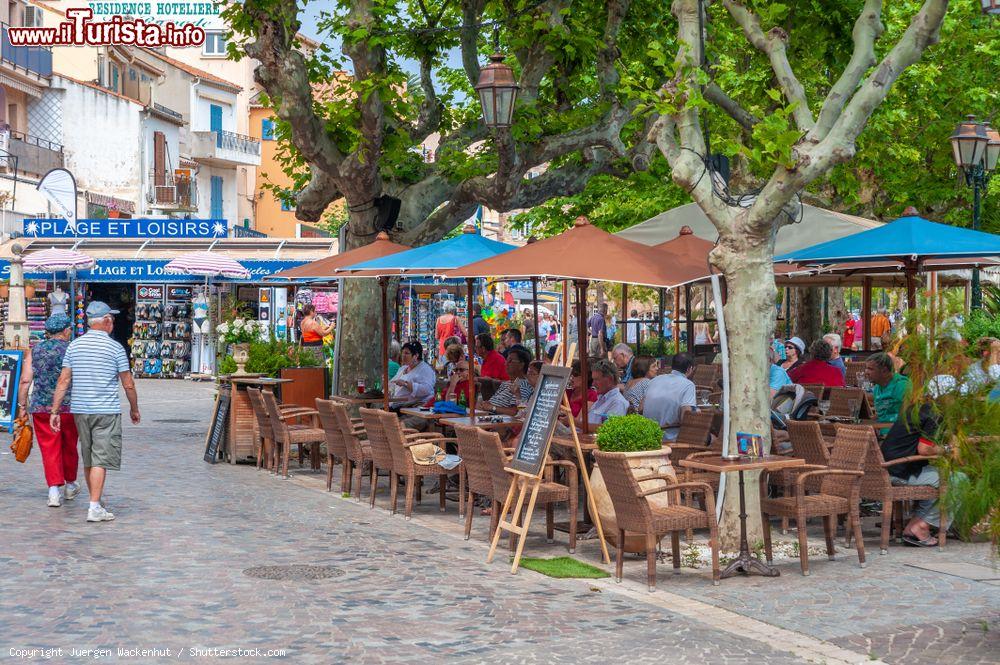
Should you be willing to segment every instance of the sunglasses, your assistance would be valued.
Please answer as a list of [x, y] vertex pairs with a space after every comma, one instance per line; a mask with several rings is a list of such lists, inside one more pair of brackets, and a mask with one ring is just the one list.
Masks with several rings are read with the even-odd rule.
[[785, 345], [784, 348], [787, 349], [792, 349], [797, 350], [797, 347], [793, 345]]

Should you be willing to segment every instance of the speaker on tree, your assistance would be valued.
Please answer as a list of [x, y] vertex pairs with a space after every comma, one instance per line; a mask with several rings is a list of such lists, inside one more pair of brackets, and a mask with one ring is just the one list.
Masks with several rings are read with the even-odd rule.
[[374, 203], [376, 210], [376, 231], [382, 231], [389, 232], [395, 227], [401, 207], [401, 200], [387, 195], [383, 195], [375, 199]]

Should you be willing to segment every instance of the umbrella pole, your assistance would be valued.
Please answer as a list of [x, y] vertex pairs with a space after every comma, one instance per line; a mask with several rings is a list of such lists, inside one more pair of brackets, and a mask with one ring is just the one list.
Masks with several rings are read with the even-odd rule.
[[584, 435], [589, 434], [588, 407], [587, 396], [590, 373], [588, 362], [589, 349], [587, 345], [587, 338], [588, 332], [585, 314], [586, 306], [586, 293], [589, 282], [585, 280], [574, 280], [577, 296], [576, 304], [578, 324], [578, 339], [580, 358], [580, 368], [584, 389], [584, 395], [580, 412], [582, 417], [582, 430]]
[[538, 281], [537, 277], [531, 277], [532, 293], [533, 323], [534, 328], [535, 350], [535, 359], [540, 359], [541, 355], [541, 346], [539, 337], [538, 314], [538, 296], [537, 291]]
[[467, 335], [469, 339], [469, 365], [470, 369], [469, 376], [469, 408], [471, 423], [475, 423], [476, 388], [475, 355], [475, 340], [473, 324], [474, 282], [472, 278], [466, 278], [467, 294]]
[[628, 286], [626, 283], [622, 283], [621, 288], [621, 323], [620, 327], [622, 331], [621, 343], [627, 343], [628, 336], [627, 332], [628, 326]]
[[907, 297], [907, 306], [908, 310], [912, 310], [916, 309], [916, 290], [914, 270], [910, 267], [907, 267], [905, 272]]
[[673, 350], [675, 354], [680, 352], [679, 319], [678, 320], [680, 309], [680, 288], [674, 288], [674, 304], [672, 320], [673, 320]]
[[871, 308], [872, 304], [871, 299], [871, 295], [872, 277], [866, 277], [863, 279], [862, 308], [863, 332], [862, 349], [865, 351], [871, 351], [871, 318]]
[[378, 277], [381, 295], [382, 348], [382, 365], [384, 408], [388, 411], [390, 403], [389, 394], [388, 359], [388, 350], [389, 346], [388, 333], [388, 313], [387, 290], [387, 277]]
[[563, 284], [562, 313], [561, 332], [560, 336], [562, 351], [562, 366], [569, 366], [568, 350], [569, 342], [568, 330], [569, 306], [570, 301], [569, 296], [569, 281], [564, 279]]

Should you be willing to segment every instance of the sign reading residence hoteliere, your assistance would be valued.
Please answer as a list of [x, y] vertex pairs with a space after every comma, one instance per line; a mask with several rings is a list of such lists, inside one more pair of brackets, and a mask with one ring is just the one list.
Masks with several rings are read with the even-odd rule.
[[32, 238], [183, 238], [204, 239], [225, 238], [228, 234], [228, 223], [226, 219], [154, 219], [144, 218], [122, 219], [78, 219], [75, 232], [65, 219], [51, 219], [29, 218], [23, 220], [23, 235]]

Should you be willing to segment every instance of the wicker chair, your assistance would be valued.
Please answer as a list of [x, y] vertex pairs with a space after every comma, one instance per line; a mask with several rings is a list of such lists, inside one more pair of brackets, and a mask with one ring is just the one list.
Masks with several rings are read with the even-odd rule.
[[860, 408], [859, 413], [864, 413], [866, 406], [864, 391], [859, 388], [849, 388], [835, 387], [829, 389], [829, 397], [830, 405], [826, 415], [834, 417], [850, 417], [854, 415], [850, 412], [849, 403], [850, 400], [857, 400]]
[[[770, 499], [766, 495], [766, 481], [761, 482], [761, 511], [763, 516], [765, 553], [768, 563], [772, 563], [772, 552], [770, 516], [795, 517], [798, 534], [800, 563], [803, 576], [809, 576], [807, 531], [806, 522], [809, 517], [823, 517], [828, 557], [833, 560], [835, 552], [834, 544], [835, 516], [849, 515], [848, 530], [853, 528], [857, 542], [857, 552], [861, 568], [865, 567], [865, 555], [859, 511], [861, 478], [864, 474], [862, 467], [868, 450], [877, 446], [874, 431], [857, 428], [843, 428], [839, 431], [827, 466], [806, 465], [796, 481], [796, 493], [792, 496]], [[816, 494], [807, 494], [806, 485], [811, 478], [821, 478], [820, 492]]]
[[[299, 445], [299, 461], [301, 467], [303, 459], [303, 446], [308, 445], [319, 445], [325, 442], [326, 438], [324, 430], [317, 426], [316, 417], [319, 413], [314, 410], [304, 409], [281, 413], [276, 399], [272, 392], [264, 391], [260, 393], [268, 414], [276, 446], [276, 454], [280, 456], [283, 474], [287, 479], [290, 449], [292, 445]], [[288, 425], [285, 420], [306, 416], [313, 416], [313, 425], [299, 424]]]
[[[885, 462], [880, 446], [874, 445], [869, 450], [864, 463], [864, 476], [861, 482], [861, 499], [882, 501], [880, 551], [881, 556], [887, 554], [891, 524], [895, 515], [897, 519], [897, 538], [901, 536], [904, 502], [919, 500], [937, 500], [941, 513], [941, 522], [945, 521], [944, 499], [947, 489], [945, 479], [941, 478], [939, 487], [929, 486], [902, 486], [892, 485], [889, 470], [892, 466], [917, 461], [931, 461], [935, 456], [910, 456]], [[937, 535], [939, 548], [943, 548], [946, 541], [946, 529], [940, 529]], [[838, 436], [840, 431], [852, 426], [842, 425], [838, 427]], [[873, 431], [871, 427], [859, 426], [855, 429], [865, 429]]]
[[[594, 456], [599, 467], [614, 508], [617, 527], [616, 580], [622, 580], [625, 532], [629, 531], [646, 534], [647, 580], [649, 591], [654, 591], [656, 586], [656, 546], [659, 539], [669, 533], [671, 537], [674, 574], [680, 571], [680, 532], [690, 529], [709, 528], [712, 554], [712, 584], [719, 584], [718, 528], [715, 516], [714, 493], [709, 485], [697, 482], [674, 484], [671, 476], [651, 476], [643, 480], [664, 480], [664, 486], [644, 491], [634, 476], [624, 453], [610, 453], [595, 451]], [[691, 490], [704, 494], [706, 509], [702, 510], [680, 504], [680, 489]], [[673, 492], [673, 501], [667, 507], [654, 507], [649, 504], [648, 496], [665, 491]]]
[[721, 372], [721, 365], [713, 364], [699, 364], [695, 366], [691, 380], [698, 388], [705, 388], [711, 391], [718, 389], [717, 382]]
[[[261, 396], [261, 389], [247, 388], [248, 396], [255, 419], [256, 424], [255, 435], [255, 453], [257, 461], [257, 468], [273, 469], [277, 466], [274, 457], [273, 433], [266, 407]], [[288, 405], [278, 404], [279, 411], [284, 415], [294, 414], [311, 415], [314, 411], [297, 405]]]
[[489, 499], [493, 508], [491, 514], [490, 535], [492, 535], [499, 520], [499, 504], [506, 496], [496, 496], [492, 475], [483, 453], [479, 435], [479, 429], [473, 426], [454, 425], [458, 449], [458, 453], [462, 458], [466, 481], [465, 540], [470, 539], [476, 497], [484, 497]]
[[363, 424], [350, 417], [347, 404], [335, 399], [331, 399], [328, 406], [335, 419], [341, 433], [346, 455], [343, 472], [344, 476], [342, 487], [343, 492], [352, 493], [352, 484], [355, 491], [355, 497], [359, 502], [361, 498], [362, 481], [365, 465], [371, 466], [372, 456], [370, 443], [366, 439], [366, 434]]
[[[568, 503], [569, 533], [568, 552], [575, 553], [577, 534], [578, 506], [578, 475], [576, 463], [566, 460], [547, 460], [546, 465], [546, 473], [539, 487], [536, 499], [536, 505], [544, 505], [546, 509], [546, 533], [548, 542], [554, 542], [554, 514], [553, 505], [557, 503]], [[512, 480], [511, 474], [505, 469], [509, 461], [505, 453], [499, 434], [491, 431], [478, 430], [481, 452], [492, 477], [494, 502], [493, 509], [497, 522], [502, 506], [502, 502], [508, 494]], [[551, 479], [551, 468], [557, 466], [565, 467], [568, 486], [557, 483]]]
[[409, 520], [412, 513], [416, 487], [420, 485], [424, 476], [435, 475], [439, 480], [439, 507], [442, 512], [446, 510], [446, 489], [449, 474], [458, 473], [460, 478], [460, 513], [464, 507], [464, 477], [461, 472], [461, 464], [453, 469], [447, 469], [437, 464], [424, 465], [415, 463], [410, 448], [425, 443], [433, 443], [440, 445], [455, 439], [446, 439], [436, 433], [419, 433], [405, 434], [399, 419], [394, 413], [378, 410], [377, 414], [382, 428], [380, 435], [384, 436], [389, 446], [393, 461], [390, 471], [391, 514], [396, 514], [398, 487], [397, 476], [404, 476], [406, 483], [405, 518]]
[[384, 471], [393, 481], [394, 457], [380, 418], [381, 410], [376, 409], [360, 408], [359, 410], [370, 447], [371, 451], [370, 496], [370, 508], [374, 508], [379, 471]]
[[801, 384], [804, 390], [813, 394], [817, 400], [822, 400], [827, 390], [826, 384], [818, 383], [810, 383], [808, 384]]
[[708, 410], [704, 411], [689, 411], [682, 414], [680, 426], [676, 440], [667, 443], [671, 448], [671, 461], [675, 466], [689, 455], [694, 453], [707, 451], [712, 440], [711, 431], [715, 416], [714, 411]]
[[864, 378], [865, 367], [866, 363], [857, 361], [845, 361], [845, 382], [848, 387], [860, 387], [862, 378]]
[[[829, 457], [828, 448], [820, 424], [814, 421], [791, 421], [787, 423], [789, 438], [792, 448], [792, 456], [804, 459], [808, 465], [824, 467], [828, 465]], [[784, 497], [793, 496], [800, 469], [793, 468], [782, 470], [772, 475], [772, 481], [777, 480], [776, 484], [784, 486]], [[811, 476], [804, 485], [807, 492], [819, 493], [823, 478], [816, 476]], [[782, 517], [782, 533], [787, 533], [789, 517]]]
[[326, 445], [328, 458], [327, 481], [327, 490], [332, 491], [333, 468], [338, 458], [342, 463], [341, 487], [345, 487], [347, 483], [348, 467], [346, 444], [336, 416], [333, 410], [333, 401], [316, 398], [316, 406], [319, 416], [321, 425], [326, 435]]

